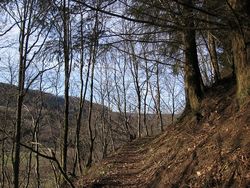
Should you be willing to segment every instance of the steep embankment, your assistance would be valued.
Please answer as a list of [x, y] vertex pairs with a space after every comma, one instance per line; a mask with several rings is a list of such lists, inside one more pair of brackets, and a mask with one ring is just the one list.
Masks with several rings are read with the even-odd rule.
[[117, 153], [112, 155], [90, 169], [85, 176], [80, 178], [75, 183], [77, 187], [167, 187], [250, 187], [250, 102], [239, 109], [235, 101], [235, 87], [233, 81], [228, 79], [219, 85], [213, 87], [208, 90], [205, 98], [202, 103], [201, 114], [194, 114], [188, 113], [182, 117], [177, 124], [167, 128], [164, 134], [154, 138], [147, 138], [139, 139], [121, 148]]

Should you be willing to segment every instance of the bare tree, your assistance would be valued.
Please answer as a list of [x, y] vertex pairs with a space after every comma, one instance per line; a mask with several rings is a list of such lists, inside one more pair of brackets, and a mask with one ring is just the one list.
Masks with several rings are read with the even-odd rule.
[[141, 88], [140, 84], [139, 67], [139, 62], [137, 58], [136, 59], [135, 48], [134, 44], [131, 43], [133, 42], [129, 42], [128, 45], [129, 51], [131, 51], [131, 56], [129, 60], [130, 62], [130, 70], [133, 77], [133, 81], [136, 93], [137, 99], [137, 134], [138, 138], [140, 138], [142, 133], [141, 122]]
[[82, 164], [81, 166], [82, 161], [80, 155], [80, 134], [81, 130], [82, 118], [85, 101], [87, 91], [89, 80], [90, 69], [91, 61], [88, 62], [87, 67], [87, 71], [85, 83], [84, 80], [83, 74], [85, 73], [83, 72], [84, 68], [84, 34], [83, 17], [83, 13], [81, 13], [80, 33], [80, 67], [79, 71], [80, 77], [80, 94], [79, 109], [77, 117], [76, 128], [75, 142], [76, 146], [75, 151], [75, 156], [73, 169], [73, 173], [75, 176], [76, 167], [78, 162], [78, 167], [81, 175], [82, 173]]
[[[42, 48], [43, 45], [47, 37], [45, 36], [41, 45], [40, 41], [44, 28], [37, 25], [39, 19], [44, 19], [47, 13], [43, 12], [39, 12], [38, 6], [35, 10], [34, 7], [37, 2], [34, 0], [28, 1], [16, 1], [12, 4], [16, 9], [18, 13], [17, 16], [9, 8], [7, 3], [5, 9], [12, 18], [17, 25], [19, 29], [19, 61], [18, 84], [18, 89], [17, 104], [15, 132], [15, 152], [13, 168], [14, 170], [14, 186], [15, 188], [19, 187], [19, 178], [20, 156], [21, 129], [22, 121], [22, 110], [25, 93], [27, 89], [24, 88], [25, 84], [26, 74], [25, 74], [27, 69], [31, 64], [36, 56]], [[30, 39], [35, 35], [36, 33], [36, 40], [31, 41]], [[37, 14], [41, 17], [39, 18], [33, 15]], [[27, 88], [31, 85], [31, 81], [27, 87]], [[40, 47], [36, 48], [38, 44]], [[32, 80], [34, 81], [36, 77]]]
[[215, 39], [212, 33], [208, 31], [208, 46], [211, 62], [212, 68], [213, 66], [214, 78], [215, 82], [217, 82], [221, 79], [219, 66], [218, 61], [218, 59], [216, 49], [216, 44]]
[[70, 71], [71, 73], [70, 64], [70, 30], [69, 32], [70, 26], [70, 15], [69, 11], [70, 7], [70, 0], [63, 0], [62, 7], [63, 13], [62, 11], [63, 29], [63, 42], [64, 62], [64, 73], [65, 79], [64, 84], [64, 126], [63, 137], [62, 156], [62, 162], [63, 170], [67, 172], [67, 162], [68, 142], [69, 122], [69, 91]]
[[[88, 117], [88, 127], [90, 139], [90, 141], [89, 155], [87, 160], [86, 167], [90, 167], [92, 164], [93, 160], [93, 156], [94, 144], [95, 137], [93, 134], [92, 125], [92, 121], [93, 103], [93, 99], [94, 83], [94, 79], [95, 67], [98, 49], [99, 38], [100, 30], [99, 15], [98, 11], [96, 11], [94, 17], [94, 24], [92, 34], [90, 40], [90, 57], [89, 61], [91, 62], [90, 83], [90, 101]], [[101, 4], [96, 5], [99, 7], [100, 5]]]
[[[146, 130], [146, 136], [149, 136], [149, 133], [147, 121], [147, 99], [149, 91], [149, 80], [151, 76], [149, 73], [148, 61], [146, 60], [145, 61], [145, 70], [146, 78], [145, 82], [146, 86], [143, 100], [144, 105], [143, 110], [143, 123]], [[144, 47], [143, 51], [144, 49], [144, 58], [146, 59], [146, 50]]]

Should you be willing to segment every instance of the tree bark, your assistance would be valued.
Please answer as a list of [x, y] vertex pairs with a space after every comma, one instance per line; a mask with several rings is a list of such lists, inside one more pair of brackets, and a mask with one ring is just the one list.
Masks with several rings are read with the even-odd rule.
[[[148, 63], [146, 59], [145, 64], [145, 66], [146, 80], [145, 79], [146, 85], [145, 92], [143, 101], [144, 101], [143, 119], [143, 124], [146, 130], [146, 136], [149, 136], [149, 132], [147, 122], [147, 100], [149, 89], [149, 83], [150, 75], [149, 77]], [[145, 54], [144, 52], [144, 56], [145, 58]]]
[[139, 62], [136, 57], [135, 47], [133, 43], [132, 42], [128, 43], [130, 44], [131, 51], [132, 53], [130, 61], [131, 65], [131, 73], [133, 77], [133, 80], [136, 93], [137, 99], [137, 111], [138, 109], [137, 116], [137, 137], [140, 138], [141, 138], [142, 134], [141, 125], [141, 89], [140, 85], [139, 70]]
[[[82, 114], [85, 102], [86, 95], [87, 91], [89, 78], [90, 68], [91, 63], [89, 60], [88, 64], [86, 77], [85, 84], [83, 78], [84, 59], [84, 46], [83, 26], [83, 22], [82, 20], [81, 22], [81, 40], [80, 45], [81, 43], [80, 58], [80, 73], [79, 71], [80, 76], [80, 80], [81, 84], [80, 89], [80, 96], [79, 109], [77, 117], [76, 128], [75, 144], [76, 144], [75, 152], [75, 156], [73, 168], [73, 175], [76, 175], [76, 170], [77, 162], [79, 169], [81, 175], [82, 173], [82, 169], [80, 153], [80, 137], [82, 118]], [[81, 19], [83, 20], [83, 13], [81, 13]]]
[[[184, 77], [186, 92], [186, 110], [190, 109], [190, 110], [195, 112], [199, 110], [201, 100], [203, 96], [203, 83], [200, 71], [198, 60], [196, 44], [196, 35], [194, 23], [192, 16], [193, 16], [192, 9], [188, 7], [184, 7], [183, 11], [184, 13], [184, 25], [185, 29], [183, 31], [183, 40], [184, 48], [185, 60], [184, 71], [185, 75]], [[192, 0], [185, 0], [186, 5], [187, 4], [192, 5]]]
[[219, 67], [217, 55], [216, 48], [216, 44], [213, 36], [209, 30], [208, 33], [208, 45], [210, 57], [214, 75], [214, 81], [217, 82], [221, 79]]
[[244, 21], [247, 22], [250, 18], [250, 11], [246, 8], [249, 8], [249, 4], [250, 4], [248, 0], [230, 0], [229, 3], [231, 9], [234, 15], [235, 27], [232, 32], [232, 47], [234, 63], [235, 67], [235, 71], [237, 83], [237, 95], [238, 101], [240, 106], [244, 104], [245, 103], [247, 98], [249, 98], [250, 92], [250, 30], [243, 26], [245, 25]]
[[15, 142], [14, 146], [15, 150], [14, 163], [14, 188], [18, 188], [19, 186], [19, 177], [20, 157], [20, 153], [21, 133], [22, 115], [22, 111], [24, 96], [25, 73], [26, 72], [27, 54], [28, 48], [30, 33], [31, 21], [32, 11], [33, 1], [31, 1], [31, 4], [24, 4], [25, 14], [23, 15], [23, 19], [21, 22], [20, 34], [19, 49], [19, 65], [18, 86], [18, 90], [17, 105], [15, 135]]
[[92, 120], [93, 102], [93, 97], [94, 81], [94, 77], [95, 59], [96, 51], [95, 49], [96, 47], [92, 45], [91, 49], [92, 48], [94, 48], [91, 53], [92, 58], [90, 60], [92, 64], [91, 69], [90, 86], [90, 99], [88, 121], [88, 128], [90, 139], [90, 144], [89, 153], [90, 151], [88, 158], [86, 166], [87, 168], [91, 167], [92, 163], [94, 144], [94, 140], [95, 140], [92, 129]]
[[156, 79], [157, 89], [156, 104], [156, 108], [158, 109], [157, 112], [158, 112], [157, 116], [157, 120], [158, 124], [160, 127], [161, 132], [163, 132], [164, 131], [163, 126], [163, 122], [161, 110], [161, 99], [160, 84], [160, 80], [159, 75], [160, 77], [159, 73], [160, 75], [159, 70], [159, 64], [157, 64], [156, 67], [156, 77], [157, 81]]
[[64, 71], [65, 75], [64, 90], [64, 128], [63, 137], [62, 156], [62, 166], [64, 171], [67, 172], [67, 159], [68, 143], [68, 139], [69, 119], [69, 88], [70, 70], [69, 66], [70, 60], [69, 53], [69, 14], [67, 9], [69, 8], [68, 6], [68, 2], [69, 1], [65, 0], [63, 2], [63, 30], [64, 36], [63, 40], [64, 60]]
[[89, 154], [86, 166], [88, 168], [92, 166], [93, 158], [93, 154], [95, 137], [93, 134], [92, 125], [92, 121], [93, 103], [93, 99], [94, 81], [95, 67], [97, 55], [98, 48], [99, 30], [99, 16], [98, 11], [96, 11], [95, 16], [95, 22], [91, 44], [90, 48], [90, 58], [91, 66], [90, 85], [90, 99], [89, 110], [88, 123], [88, 127], [90, 139], [90, 143]]

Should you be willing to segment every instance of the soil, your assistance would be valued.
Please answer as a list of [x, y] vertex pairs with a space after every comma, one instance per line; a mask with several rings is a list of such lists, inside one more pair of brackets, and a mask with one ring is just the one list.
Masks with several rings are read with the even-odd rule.
[[206, 90], [206, 95], [201, 105], [201, 110], [197, 113], [185, 112], [175, 124], [167, 127], [164, 133], [155, 137], [147, 137], [139, 139], [125, 145], [114, 154], [108, 157], [88, 170], [88, 172], [82, 177], [73, 183], [78, 187], [157, 187], [161, 188], [198, 187], [250, 187], [250, 100], [240, 107], [237, 104], [235, 97], [236, 90], [234, 81], [228, 78]]

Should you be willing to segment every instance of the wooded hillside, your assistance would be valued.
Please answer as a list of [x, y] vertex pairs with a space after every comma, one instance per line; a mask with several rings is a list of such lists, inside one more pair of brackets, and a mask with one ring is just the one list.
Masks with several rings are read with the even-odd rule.
[[[2, 121], [0, 129], [1, 157], [1, 172], [0, 181], [2, 187], [59, 187], [65, 184], [74, 188], [74, 177], [82, 177], [95, 162], [105, 158], [112, 152], [116, 152], [123, 143], [146, 137], [151, 137], [169, 130], [170, 124], [176, 134], [179, 126], [188, 127], [183, 121], [187, 118], [194, 119], [198, 125], [208, 115], [209, 106], [204, 105], [209, 93], [215, 92], [218, 99], [215, 106], [226, 105], [228, 100], [220, 101], [220, 95], [224, 94], [230, 98], [230, 108], [233, 117], [245, 110], [249, 102], [250, 88], [250, 4], [248, 0], [227, 0], [223, 1], [209, 0], [172, 0], [168, 1], [154, 0], [150, 1], [142, 0], [18, 0], [1, 0], [0, 5], [0, 81], [5, 83], [0, 88], [2, 96], [0, 100]], [[227, 93], [226, 84], [226, 80], [232, 82], [235, 87], [235, 94]], [[52, 169], [48, 176], [52, 178], [48, 181], [42, 174], [49, 174], [41, 167], [46, 163]], [[193, 174], [187, 168], [179, 176], [184, 177]], [[190, 135], [194, 137], [196, 129], [193, 125]], [[211, 127], [216, 125], [216, 119], [211, 119]], [[248, 122], [245, 118], [242, 127], [241, 132]], [[176, 182], [174, 186], [182, 185], [183, 182]], [[222, 86], [221, 92], [216, 86]], [[235, 178], [236, 169], [231, 178]], [[239, 122], [235, 120], [237, 128]], [[221, 111], [229, 109], [225, 107]], [[175, 121], [178, 115], [179, 121]]]

